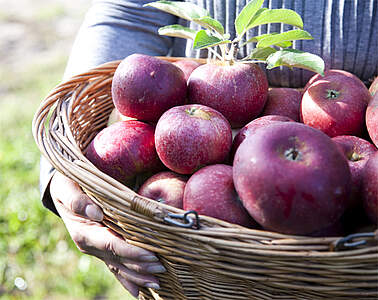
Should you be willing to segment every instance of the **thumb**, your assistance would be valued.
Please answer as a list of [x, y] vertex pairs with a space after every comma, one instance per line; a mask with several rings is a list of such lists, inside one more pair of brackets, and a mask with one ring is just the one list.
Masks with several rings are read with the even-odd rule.
[[100, 222], [103, 220], [103, 213], [100, 207], [95, 204], [82, 190], [79, 185], [70, 179], [58, 172], [56, 172], [53, 177], [50, 184], [50, 193], [53, 200], [59, 202], [66, 208], [76, 214], [90, 220]]

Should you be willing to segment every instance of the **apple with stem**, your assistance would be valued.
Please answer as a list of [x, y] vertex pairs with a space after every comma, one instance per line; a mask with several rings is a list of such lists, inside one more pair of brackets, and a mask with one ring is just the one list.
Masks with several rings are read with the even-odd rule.
[[[336, 70], [332, 70], [325, 73], [325, 77], [320, 77], [316, 80], [310, 78], [310, 83], [304, 93], [302, 98], [300, 110], [301, 121], [305, 124], [320, 130], [332, 137], [340, 135], [350, 135], [361, 136], [365, 128], [365, 116], [366, 110], [370, 97], [370, 95], [367, 89], [360, 80], [346, 72], [336, 72]], [[318, 78], [317, 74], [314, 78]]]
[[164, 165], [172, 171], [181, 174], [190, 174], [207, 165], [224, 162], [228, 155], [231, 148], [232, 140], [232, 131], [229, 123], [221, 113], [209, 107], [196, 104], [188, 104], [190, 105], [177, 106], [168, 110], [162, 115], [157, 123], [155, 133], [155, 144], [158, 155]]
[[265, 229], [288, 234], [300, 234], [306, 235], [330, 226], [340, 219], [348, 206], [348, 197], [350, 189], [351, 176], [347, 160], [330, 137], [319, 130], [297, 122], [277, 122], [257, 130], [253, 135], [246, 138], [236, 152], [233, 165], [233, 177], [236, 190], [244, 206], [254, 219]]

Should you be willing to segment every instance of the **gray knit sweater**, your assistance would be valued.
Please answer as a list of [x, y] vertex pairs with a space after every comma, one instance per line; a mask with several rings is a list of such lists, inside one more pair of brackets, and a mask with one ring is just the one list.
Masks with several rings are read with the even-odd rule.
[[[157, 32], [159, 27], [176, 23], [185, 24], [183, 20], [150, 7], [142, 6], [154, 0], [94, 0], [87, 14], [75, 40], [64, 77], [66, 78], [108, 61], [121, 59], [133, 53], [142, 53], [150, 55], [195, 56], [202, 56], [206, 54], [191, 50], [191, 44], [182, 39], [159, 36]], [[378, 0], [369, 0], [265, 0], [264, 7], [293, 9], [302, 16], [304, 27], [313, 36], [314, 40], [299, 41], [294, 44], [294, 48], [317, 54], [323, 58], [326, 64], [326, 68], [344, 69], [353, 73], [367, 83], [378, 74], [378, 13]], [[230, 33], [231, 37], [235, 37], [234, 23], [235, 17], [249, 0], [187, 0], [204, 7], [218, 20], [224, 25], [226, 32]], [[290, 70], [284, 67], [266, 71], [270, 86], [302, 87], [313, 73], [309, 71], [298, 69]], [[43, 159], [41, 165], [41, 194], [45, 205], [52, 208], [49, 193], [44, 193], [52, 174], [51, 166]], [[270, 32], [278, 32], [290, 29], [289, 25], [274, 24], [261, 26], [247, 33], [246, 39], [258, 34]], [[240, 50], [240, 55], [244, 55], [250, 51], [252, 44]]]

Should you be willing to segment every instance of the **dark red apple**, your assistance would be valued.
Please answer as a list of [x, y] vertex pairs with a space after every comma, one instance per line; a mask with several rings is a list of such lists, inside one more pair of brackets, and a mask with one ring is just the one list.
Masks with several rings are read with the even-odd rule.
[[377, 76], [372, 83], [369, 88], [369, 91], [373, 97], [375, 94], [378, 90], [378, 76]]
[[303, 95], [300, 110], [301, 121], [305, 124], [318, 129], [322, 131], [331, 137], [342, 135], [350, 135], [361, 136], [365, 127], [365, 116], [367, 105], [370, 99], [370, 95], [365, 85], [354, 76], [350, 76], [344, 72], [335, 72], [333, 73], [328, 73], [323, 77], [316, 80], [308, 86]]
[[362, 203], [361, 191], [362, 179], [362, 172], [366, 163], [371, 155], [373, 155], [377, 150], [375, 146], [369, 142], [361, 138], [355, 136], [345, 135], [342, 136], [333, 137], [332, 140], [338, 145], [340, 149], [347, 159], [351, 173], [351, 195], [350, 199], [351, 203], [350, 205], [352, 209], [353, 208]]
[[157, 121], [164, 111], [174, 106], [181, 105], [186, 103], [187, 87], [185, 76], [181, 69], [170, 62], [159, 59], [151, 56], [139, 54], [133, 54], [123, 59], [118, 66], [115, 72], [112, 83], [112, 97], [115, 106], [121, 114], [130, 117], [145, 121], [153, 122]]
[[251, 135], [257, 130], [260, 128], [276, 122], [294, 122], [293, 120], [288, 117], [279, 115], [266, 115], [268, 116], [263, 116], [255, 119], [250, 122], [239, 130], [235, 137], [234, 137], [230, 156], [232, 161], [233, 158], [237, 149], [246, 137]]
[[232, 144], [232, 134], [230, 125], [223, 115], [214, 109], [201, 105], [193, 104], [191, 105], [177, 106], [170, 109], [163, 114], [156, 125], [155, 137], [156, 149], [159, 156], [164, 165], [174, 172], [181, 174], [192, 174], [203, 166], [218, 163], [222, 163], [228, 155]]
[[288, 117], [297, 122], [299, 122], [300, 118], [300, 105], [302, 97], [302, 93], [298, 90], [293, 88], [270, 88], [268, 92], [268, 98], [265, 106], [261, 116], [270, 115], [280, 115]]
[[119, 181], [128, 185], [133, 181], [136, 175], [146, 172], [155, 172], [161, 169], [162, 165], [155, 150], [154, 135], [154, 129], [151, 125], [138, 121], [131, 121], [119, 121], [100, 131], [91, 142], [87, 149], [86, 156], [98, 169]]
[[185, 186], [188, 179], [187, 177], [170, 171], [163, 171], [155, 174], [146, 180], [138, 190], [138, 194], [140, 195], [157, 201], [174, 207], [182, 209], [183, 207], [183, 198]]
[[368, 105], [366, 112], [366, 126], [368, 134], [370, 138], [377, 148], [378, 146], [378, 93], [375, 93]]
[[187, 59], [181, 59], [174, 62], [172, 63], [177, 66], [183, 71], [185, 75], [185, 79], [188, 80], [189, 77], [193, 71], [195, 69], [201, 65], [199, 62], [189, 58]]
[[261, 128], [245, 139], [236, 152], [233, 167], [233, 177], [236, 190], [243, 204], [251, 215], [263, 228], [287, 234], [308, 234], [325, 228], [338, 221], [347, 207], [351, 176], [347, 160], [332, 139], [319, 130], [297, 122], [278, 122]]
[[366, 213], [369, 218], [373, 223], [378, 224], [378, 152], [371, 156], [365, 166], [363, 174], [363, 187], [362, 187], [364, 203], [364, 208]]
[[236, 63], [232, 64], [219, 62], [221, 63], [208, 63], [200, 66], [193, 71], [188, 81], [188, 95], [190, 103], [197, 103], [211, 107], [222, 113], [230, 123], [233, 128], [242, 127], [261, 113], [266, 102], [268, 91], [268, 82], [265, 73], [256, 64]]
[[215, 164], [203, 168], [194, 173], [189, 179], [185, 188], [183, 204], [184, 210], [194, 210], [200, 214], [220, 219], [232, 223], [248, 227], [256, 227], [256, 223], [251, 217], [241, 203], [234, 187], [232, 173], [232, 167], [224, 164]]

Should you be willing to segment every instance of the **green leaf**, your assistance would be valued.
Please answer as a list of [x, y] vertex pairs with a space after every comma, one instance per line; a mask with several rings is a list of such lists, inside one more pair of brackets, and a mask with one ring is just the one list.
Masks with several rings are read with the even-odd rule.
[[263, 11], [257, 16], [249, 23], [248, 22], [247, 30], [260, 25], [271, 23], [282, 23], [295, 26], [303, 29], [303, 23], [302, 19], [300, 15], [294, 11], [289, 9], [268, 9]]
[[143, 5], [146, 6], [150, 6], [171, 14], [175, 15], [181, 18], [191, 21], [194, 19], [203, 18], [201, 17], [209, 16], [209, 12], [203, 8], [197, 5], [191, 3], [178, 1], [157, 1], [153, 2]]
[[247, 31], [249, 27], [249, 23], [250, 25], [263, 11], [268, 10], [268, 8], [266, 8], [262, 7], [264, 8], [259, 8], [255, 14], [250, 20], [246, 28]]
[[218, 21], [208, 16], [203, 17], [194, 19], [193, 20], [193, 21], [205, 28], [214, 30], [215, 31], [222, 35], [224, 34], [224, 28], [222, 24]]
[[267, 57], [272, 54], [276, 52], [277, 50], [271, 47], [268, 47], [264, 48], [254, 48], [251, 52], [247, 57], [247, 59], [257, 60], [266, 61]]
[[239, 36], [243, 34], [247, 29], [247, 27], [257, 12], [261, 7], [264, 1], [265, 0], [252, 0], [245, 6], [237, 17], [235, 21], [235, 28], [238, 35]]
[[264, 48], [273, 45], [277, 45], [277, 44], [295, 40], [309, 40], [314, 38], [306, 31], [302, 30], [290, 30], [292, 31], [288, 31], [281, 33], [277, 34], [269, 35], [259, 40], [256, 46], [256, 47], [260, 48]]
[[187, 27], [177, 24], [173, 25], [170, 25], [159, 28], [158, 32], [160, 35], [164, 35], [168, 36], [177, 37], [188, 39], [194, 39], [196, 35], [196, 31]]
[[294, 49], [283, 49], [285, 50], [280, 50], [270, 55], [266, 60], [267, 64], [267, 69], [270, 69], [281, 66], [287, 66], [291, 68], [294, 67], [306, 69], [316, 72], [324, 76], [324, 62], [322, 58], [316, 55]]
[[220, 44], [231, 43], [231, 41], [229, 40], [223, 40], [213, 35], [207, 31], [205, 30], [199, 30], [196, 35], [193, 44], [193, 49], [202, 49], [219, 45]]
[[[257, 36], [253, 37], [247, 41], [244, 45], [251, 42], [256, 42], [256, 43], [261, 41], [262, 40], [266, 38], [268, 38], [274, 35], [278, 35], [278, 33], [274, 32], [273, 33], [265, 34], [264, 34]], [[282, 48], [286, 48], [291, 46], [293, 44], [289, 41], [284, 41], [274, 44], [274, 45]]]

